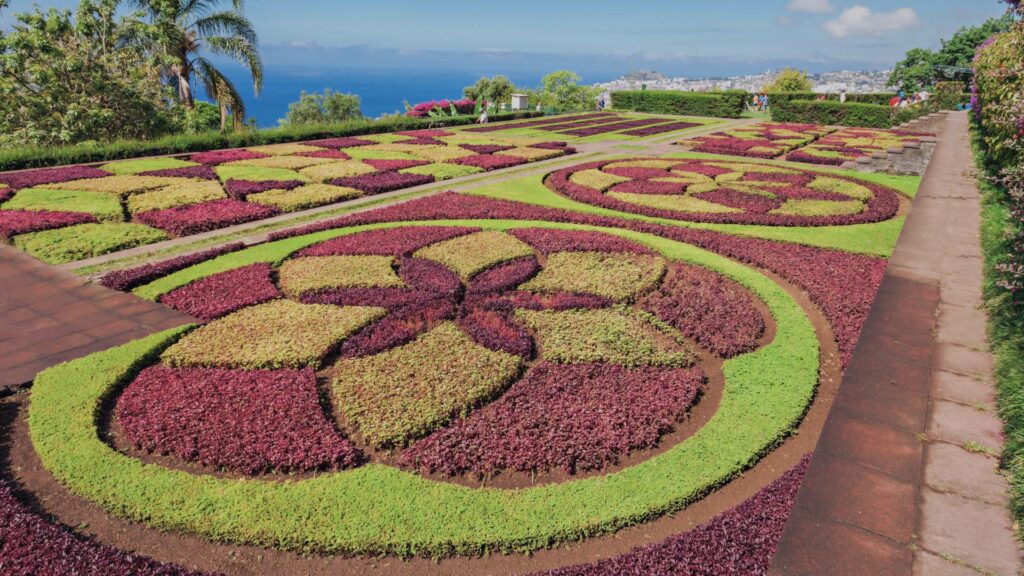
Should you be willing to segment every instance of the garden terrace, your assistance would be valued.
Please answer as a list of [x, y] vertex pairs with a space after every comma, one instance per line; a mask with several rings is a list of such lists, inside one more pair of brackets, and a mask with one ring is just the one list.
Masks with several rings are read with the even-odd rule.
[[46, 262], [64, 263], [294, 212], [573, 153], [573, 149], [536, 138], [471, 136], [461, 133], [439, 130], [336, 138], [197, 153], [188, 156], [115, 161], [95, 167], [77, 166], [0, 174], [0, 238]]
[[891, 130], [859, 128], [845, 128], [820, 139], [812, 144], [789, 153], [786, 157], [787, 161], [834, 166], [840, 166], [848, 161], [852, 161], [879, 153], [884, 154], [890, 149], [908, 147], [919, 147], [923, 138], [934, 138], [933, 134], [920, 133]]
[[628, 141], [681, 132], [722, 122], [718, 119], [672, 116], [655, 116], [632, 113], [595, 112], [586, 114], [553, 117], [526, 121], [456, 129], [463, 133], [501, 133], [505, 135], [538, 138], [550, 138], [554, 135], [574, 143], [609, 140], [619, 140]]
[[[601, 145], [583, 149], [594, 157], [475, 180], [452, 191], [320, 220], [228, 244], [110, 272], [99, 282], [189, 315], [197, 321], [55, 367], [3, 403], [12, 412], [8, 466], [12, 499], [0, 498], [0, 515], [21, 517], [27, 558], [55, 555], [74, 570], [76, 555], [100, 554], [181, 574], [178, 566], [218, 573], [385, 572], [455, 574], [612, 574], [634, 565], [648, 571], [684, 571], [696, 566], [747, 574], [766, 574], [805, 468], [864, 324], [919, 180], [695, 152], [620, 158]], [[140, 215], [163, 210], [165, 178], [202, 184], [171, 191], [223, 196], [183, 207], [218, 201], [285, 211], [341, 187], [367, 195], [420, 180], [452, 177], [564, 155], [566, 146], [550, 143], [566, 131], [611, 130], [573, 138], [667, 137], [649, 153], [665, 152], [685, 120], [605, 114], [538, 119], [492, 138], [491, 130], [429, 130], [320, 140], [92, 168], [64, 182], [104, 180], [103, 189], [66, 189], [48, 173], [13, 183], [4, 197], [35, 206], [32, 190], [55, 190], [66, 204], [96, 199], [79, 193], [102, 192], [108, 203], [89, 206], [99, 226], [101, 214]], [[816, 127], [758, 125], [748, 133], [785, 145]], [[80, 537], [60, 526], [90, 526]]]
[[809, 124], [762, 123], [750, 126], [745, 126], [681, 141], [676, 144], [687, 147], [696, 152], [758, 158], [776, 158], [792, 150], [806, 145], [820, 137], [830, 133], [835, 129]]

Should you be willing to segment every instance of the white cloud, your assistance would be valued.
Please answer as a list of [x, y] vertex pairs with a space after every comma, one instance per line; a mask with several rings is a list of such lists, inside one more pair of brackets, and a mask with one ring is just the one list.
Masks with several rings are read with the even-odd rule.
[[791, 0], [786, 7], [786, 10], [793, 12], [803, 12], [816, 13], [820, 14], [833, 12], [834, 8], [831, 4], [830, 0]]
[[880, 36], [887, 32], [897, 31], [919, 25], [920, 19], [916, 12], [911, 8], [902, 8], [889, 12], [874, 12], [868, 7], [857, 5], [842, 12], [836, 19], [828, 21], [824, 25], [825, 30], [835, 37], [840, 39], [844, 38], [864, 36]]
[[776, 26], [781, 28], [788, 27], [792, 25], [792, 19], [786, 16], [779, 16], [776, 21]]

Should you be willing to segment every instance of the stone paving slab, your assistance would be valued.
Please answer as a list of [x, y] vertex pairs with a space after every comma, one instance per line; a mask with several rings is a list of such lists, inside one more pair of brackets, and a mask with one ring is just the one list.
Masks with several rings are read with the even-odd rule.
[[1008, 484], [998, 472], [997, 455], [1003, 445], [1002, 423], [996, 415], [991, 356], [987, 353], [985, 313], [980, 309], [982, 272], [979, 232], [980, 204], [972, 172], [966, 113], [951, 114], [911, 211], [824, 430], [769, 574], [777, 576], [818, 576], [868, 574], [936, 576], [995, 575], [1018, 576], [1022, 573], [1021, 553], [1008, 508]]
[[27, 384], [43, 369], [156, 332], [197, 320], [158, 304], [93, 284], [68, 272], [46, 265], [9, 246], [0, 246], [0, 382], [0, 391]]

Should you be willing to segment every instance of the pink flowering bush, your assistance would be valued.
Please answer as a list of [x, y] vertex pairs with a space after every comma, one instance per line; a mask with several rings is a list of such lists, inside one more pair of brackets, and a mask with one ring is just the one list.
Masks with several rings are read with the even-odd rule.
[[206, 466], [249, 474], [274, 471], [281, 472], [346, 468], [358, 464], [361, 458], [353, 445], [335, 431], [321, 409], [314, 370], [276, 370], [174, 369], [154, 365], [142, 371], [119, 398], [115, 411], [117, 421], [131, 443], [138, 449], [157, 454], [170, 455]]
[[425, 117], [436, 108], [440, 108], [441, 112], [446, 115], [449, 115], [451, 106], [454, 106], [458, 114], [463, 115], [473, 114], [476, 106], [476, 101], [469, 99], [450, 101], [446, 99], [422, 102], [411, 107], [406, 113], [407, 116], [414, 117]]
[[186, 236], [270, 217], [279, 213], [275, 208], [229, 199], [222, 199], [176, 208], [146, 212], [136, 215], [138, 221], [177, 236]]

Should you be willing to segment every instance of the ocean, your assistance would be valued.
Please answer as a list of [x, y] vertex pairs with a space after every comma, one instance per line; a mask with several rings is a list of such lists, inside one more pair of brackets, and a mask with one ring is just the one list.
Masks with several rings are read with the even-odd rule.
[[[464, 87], [475, 83], [481, 77], [481, 73], [432, 70], [364, 70], [296, 71], [284, 68], [276, 69], [267, 67], [264, 72], [264, 86], [260, 96], [254, 98], [248, 79], [237, 70], [227, 71], [245, 99], [248, 114], [261, 127], [278, 126], [278, 120], [285, 117], [289, 103], [297, 101], [302, 91], [322, 92], [326, 87], [338, 92], [353, 93], [361, 97], [363, 115], [373, 118], [387, 113], [404, 112], [403, 100], [413, 104], [426, 100], [462, 98]], [[518, 85], [539, 86], [541, 76], [509, 74], [510, 79]], [[600, 79], [594, 80], [584, 79], [593, 82], [604, 81]]]

